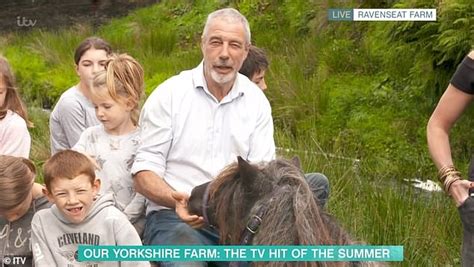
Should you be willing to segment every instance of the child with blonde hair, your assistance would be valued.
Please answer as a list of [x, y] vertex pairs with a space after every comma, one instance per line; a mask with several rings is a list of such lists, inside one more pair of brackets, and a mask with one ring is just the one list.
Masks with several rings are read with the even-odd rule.
[[82, 133], [78, 143], [72, 148], [88, 155], [95, 160], [99, 168], [96, 172], [97, 176], [102, 180], [101, 194], [111, 192], [115, 195], [118, 208], [122, 210], [134, 225], [139, 233], [143, 232], [144, 222], [145, 198], [135, 192], [130, 170], [134, 160], [136, 152], [141, 142], [137, 123], [139, 114], [139, 103], [143, 93], [144, 81], [144, 72], [139, 63], [129, 55], [123, 54], [111, 56], [106, 65], [106, 70], [99, 73], [94, 77], [91, 90], [91, 98], [96, 111], [96, 115], [101, 124], [87, 129]]
[[36, 171], [35, 167], [31, 161], [25, 158], [2, 155], [0, 157], [0, 259], [2, 259], [1, 267], [6, 266], [6, 263], [12, 262], [14, 256], [18, 266], [32, 266], [32, 254], [30, 241], [31, 223], [34, 214], [39, 210], [50, 207], [50, 204], [42, 192], [43, 186], [34, 182]]
[[14, 75], [6, 58], [0, 56], [0, 155], [5, 155], [18, 156], [28, 158], [29, 156], [31, 144], [31, 138], [29, 133], [27, 127], [33, 125], [28, 119], [27, 111], [25, 106], [20, 97], [16, 87]]

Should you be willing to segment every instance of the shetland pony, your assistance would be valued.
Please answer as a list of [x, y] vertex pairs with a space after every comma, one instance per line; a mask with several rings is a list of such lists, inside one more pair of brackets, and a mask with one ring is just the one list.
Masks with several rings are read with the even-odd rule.
[[[188, 208], [190, 213], [202, 216], [208, 224], [218, 228], [222, 244], [243, 245], [344, 245], [356, 244], [331, 216], [319, 208], [299, 166], [299, 161], [296, 157], [292, 162], [282, 159], [274, 160], [262, 165], [251, 165], [239, 156], [237, 162], [226, 167], [213, 181], [198, 186], [194, 188], [189, 199]], [[371, 266], [378, 263], [354, 262], [255, 262], [253, 266]]]

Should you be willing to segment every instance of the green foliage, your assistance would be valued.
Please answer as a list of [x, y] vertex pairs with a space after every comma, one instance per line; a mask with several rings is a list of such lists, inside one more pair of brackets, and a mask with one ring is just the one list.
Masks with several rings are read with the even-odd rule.
[[[402, 51], [415, 57], [411, 64], [408, 61], [405, 69], [410, 72], [405, 82], [411, 83], [416, 82], [414, 89], [427, 93], [433, 100], [438, 99], [448, 83], [450, 77], [455, 70], [453, 66], [457, 65], [461, 60], [472, 48], [474, 41], [474, 7], [471, 0], [451, 0], [449, 1], [443, 1], [437, 9], [438, 14], [436, 22], [427, 22], [423, 23], [415, 22], [403, 22], [395, 24], [387, 24], [385, 27], [388, 34], [388, 42], [394, 42], [397, 44], [387, 51], [392, 56], [400, 55], [395, 50]], [[400, 8], [407, 7], [434, 8], [438, 2], [433, 0], [420, 0], [416, 1], [402, 1], [395, 6]], [[422, 80], [417, 78], [421, 76], [425, 78]]]
[[48, 70], [47, 65], [43, 58], [36, 54], [26, 49], [20, 49], [20, 47], [7, 47], [3, 52], [11, 64], [16, 76], [22, 97], [29, 102], [32, 102], [44, 96], [44, 89], [47, 85]]
[[44, 163], [50, 156], [49, 129], [48, 124], [49, 116], [48, 112], [35, 107], [31, 107], [28, 109], [29, 119], [34, 123], [34, 127], [29, 129], [32, 141], [32, 144], [30, 153], [30, 157], [34, 162], [38, 169], [37, 172], [36, 181], [41, 182], [43, 181], [43, 178], [41, 169]]

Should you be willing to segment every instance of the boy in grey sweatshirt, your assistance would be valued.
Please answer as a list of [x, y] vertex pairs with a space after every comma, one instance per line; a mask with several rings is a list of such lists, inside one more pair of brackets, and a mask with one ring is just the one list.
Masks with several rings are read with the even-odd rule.
[[124, 214], [115, 207], [112, 195], [97, 196], [100, 186], [100, 180], [95, 179], [94, 165], [88, 158], [81, 153], [69, 150], [56, 153], [44, 164], [44, 179], [46, 187], [46, 196], [54, 204], [51, 208], [37, 212], [32, 221], [32, 244], [35, 266], [39, 267], [46, 266], [87, 266], [91, 267], [100, 266], [149, 266], [149, 262], [78, 262], [78, 245], [142, 245], [141, 241], [135, 229]]

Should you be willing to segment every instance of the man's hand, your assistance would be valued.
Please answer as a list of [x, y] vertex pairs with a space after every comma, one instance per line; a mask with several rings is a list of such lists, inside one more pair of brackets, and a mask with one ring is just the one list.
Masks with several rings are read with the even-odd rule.
[[467, 180], [459, 180], [454, 182], [451, 186], [449, 190], [449, 192], [455, 202], [457, 208], [458, 207], [469, 197], [469, 190], [470, 188], [474, 188], [474, 183], [471, 182]]
[[190, 215], [187, 208], [188, 204], [189, 195], [185, 193], [181, 192], [174, 192], [176, 191], [172, 192], [172, 196], [176, 202], [175, 205], [175, 211], [179, 218], [185, 222], [190, 226], [195, 229], [200, 228], [204, 226], [204, 221], [203, 217], [196, 215]]

